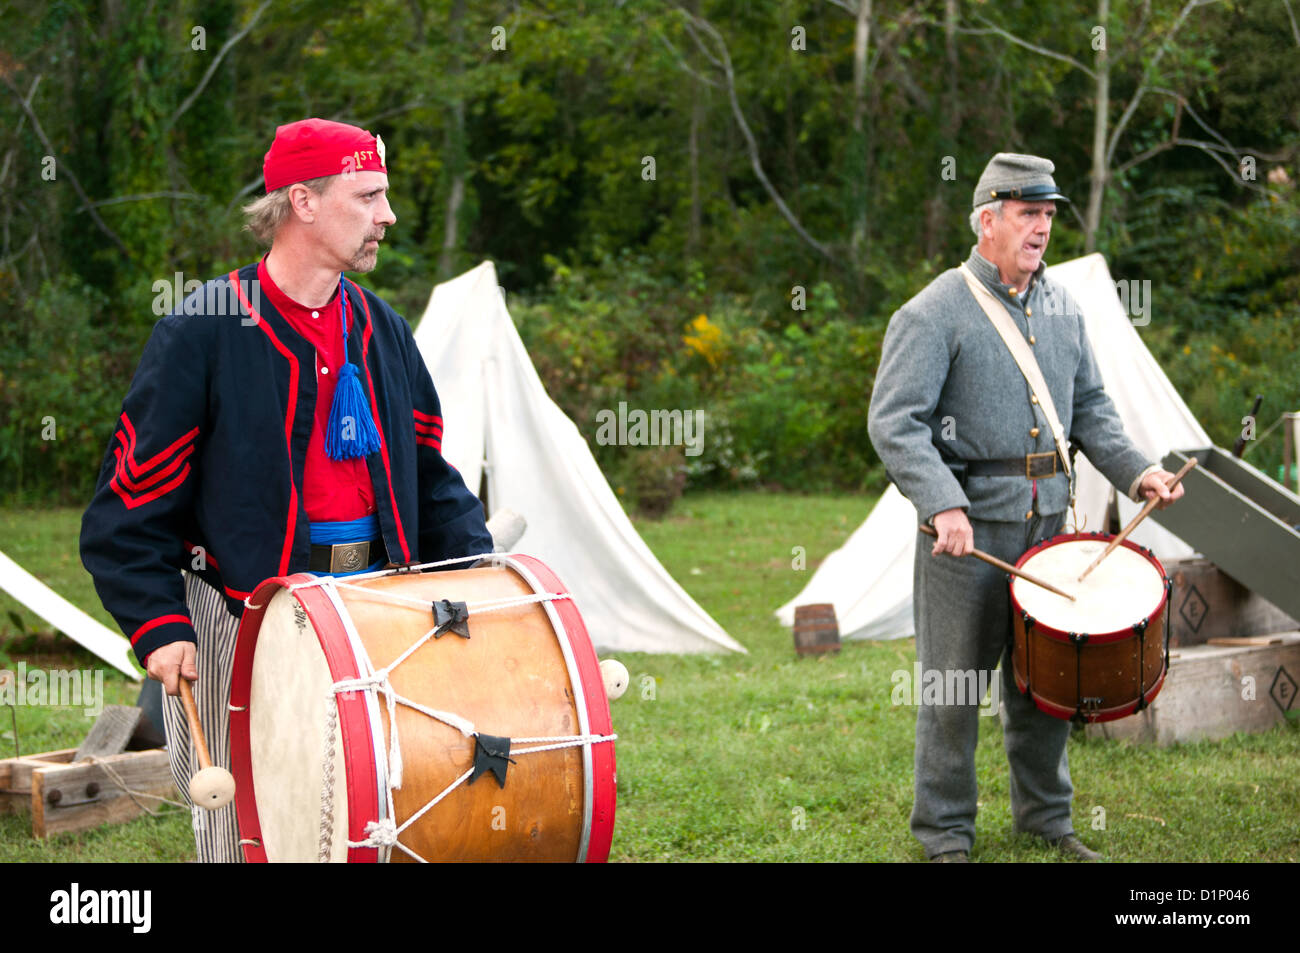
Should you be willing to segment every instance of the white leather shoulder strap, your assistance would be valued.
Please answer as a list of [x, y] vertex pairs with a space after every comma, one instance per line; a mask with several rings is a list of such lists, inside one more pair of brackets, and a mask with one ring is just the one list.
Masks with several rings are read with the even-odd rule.
[[1048, 421], [1067, 478], [1071, 476], [1069, 456], [1061, 423], [1055, 409], [1051, 395], [1033, 353], [1024, 337], [1006, 309], [966, 266], [963, 262], [960, 269], [973, 295], [982, 308], [1004, 342], [1030, 386], [1031, 399], [1036, 399]]

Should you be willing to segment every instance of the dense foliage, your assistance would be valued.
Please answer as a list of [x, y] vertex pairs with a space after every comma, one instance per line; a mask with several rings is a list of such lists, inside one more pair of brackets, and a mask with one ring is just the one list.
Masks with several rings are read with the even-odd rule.
[[[1073, 206], [1060, 217], [1050, 260], [1101, 250], [1116, 278], [1150, 283], [1150, 320], [1141, 335], [1217, 443], [1231, 445], [1256, 392], [1266, 395], [1258, 430], [1300, 404], [1300, 197], [1300, 29], [1293, 0], [1074, 0], [1048, 5], [1011, 0], [816, 0], [642, 2], [402, 0], [332, 2], [33, 0], [0, 10], [0, 374], [0, 491], [7, 500], [85, 500], [128, 380], [157, 312], [158, 285], [211, 276], [260, 254], [242, 225], [241, 204], [260, 193], [261, 160], [277, 125], [313, 114], [357, 123], [382, 134], [389, 148], [397, 224], [368, 283], [416, 321], [435, 282], [489, 257], [496, 262], [516, 320], [548, 389], [588, 437], [613, 483], [630, 498], [649, 500], [687, 475], [696, 485], [872, 486], [881, 479], [864, 420], [883, 332], [891, 311], [971, 247], [965, 217], [978, 170], [999, 149], [1050, 155]], [[700, 455], [595, 445], [596, 415], [625, 401], [632, 408], [704, 408], [707, 424]], [[1247, 458], [1276, 473], [1282, 443], [1275, 430]], [[1098, 115], [1105, 148], [1093, 155]]]

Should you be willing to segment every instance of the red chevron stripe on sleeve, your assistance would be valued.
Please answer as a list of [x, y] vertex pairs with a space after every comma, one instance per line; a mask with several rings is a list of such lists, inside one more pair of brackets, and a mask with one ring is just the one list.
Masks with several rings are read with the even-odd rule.
[[194, 441], [199, 431], [197, 426], [148, 460], [141, 462], [136, 461], [136, 432], [127, 415], [124, 411], [121, 416], [122, 428], [114, 435], [120, 445], [113, 448], [116, 464], [110, 486], [129, 510], [164, 496], [185, 482], [192, 468], [186, 459], [195, 451]]
[[443, 422], [440, 416], [425, 414], [417, 410], [413, 410], [414, 424], [417, 444], [430, 447], [440, 452], [443, 433]]

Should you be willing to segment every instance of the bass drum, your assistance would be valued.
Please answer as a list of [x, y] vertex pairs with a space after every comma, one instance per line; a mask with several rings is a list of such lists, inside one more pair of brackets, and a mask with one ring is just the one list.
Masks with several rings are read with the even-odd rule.
[[1041, 711], [1058, 718], [1084, 722], [1104, 722], [1124, 717], [1146, 708], [1162, 687], [1168, 665], [1170, 583], [1160, 562], [1150, 551], [1125, 540], [1080, 583], [1078, 577], [1114, 537], [1105, 533], [1059, 535], [1028, 550], [1015, 566], [1077, 597], [1074, 602], [1018, 577], [1011, 576], [1010, 593], [1013, 612], [1013, 665], [1017, 688], [1030, 696]]
[[267, 580], [250, 596], [237, 639], [231, 695], [231, 746], [241, 844], [248, 861], [605, 861], [611, 841], [615, 806], [615, 764], [609, 708], [595, 654], [576, 606], [554, 574], [542, 562], [528, 556], [496, 556], [488, 566], [433, 572], [401, 570], [341, 578], [301, 575]]

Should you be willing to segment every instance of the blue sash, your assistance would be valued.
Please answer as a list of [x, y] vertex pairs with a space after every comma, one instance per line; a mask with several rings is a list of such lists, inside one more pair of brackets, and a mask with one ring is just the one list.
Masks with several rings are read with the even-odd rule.
[[[382, 534], [377, 515], [373, 514], [356, 520], [336, 522], [310, 522], [310, 540], [313, 545], [330, 545], [361, 542], [380, 538]], [[368, 567], [351, 572], [334, 573], [330, 572], [316, 572], [312, 574], [320, 576], [347, 577], [383, 568], [386, 563], [386, 559], [382, 556]]]

